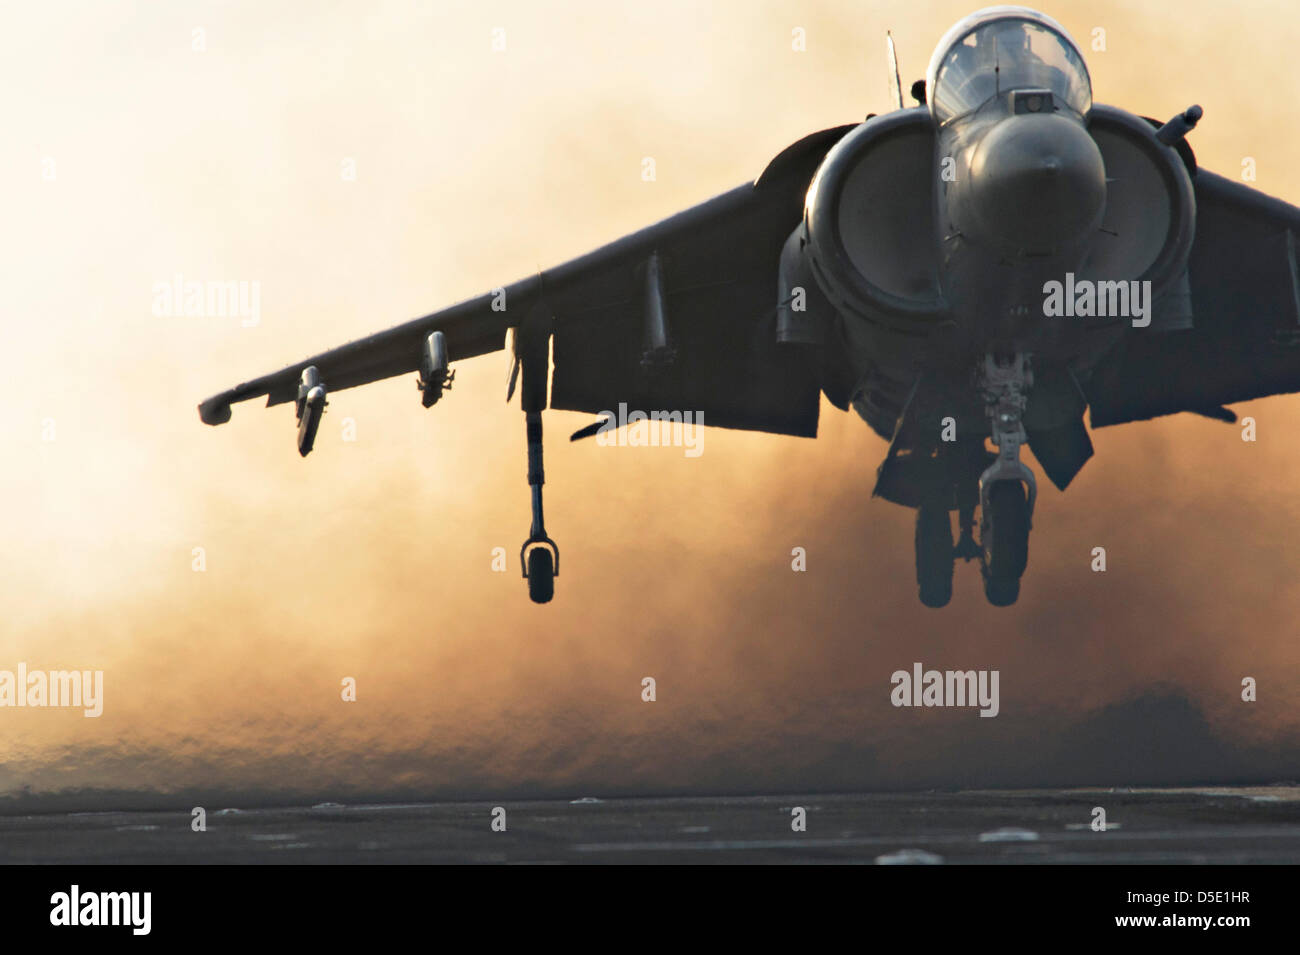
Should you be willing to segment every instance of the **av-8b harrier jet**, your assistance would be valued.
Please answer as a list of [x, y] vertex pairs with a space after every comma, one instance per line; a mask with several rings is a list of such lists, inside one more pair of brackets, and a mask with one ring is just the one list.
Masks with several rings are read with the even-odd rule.
[[[941, 40], [908, 109], [892, 66], [893, 111], [804, 137], [774, 158], [756, 180], [565, 264], [241, 384], [200, 403], [201, 419], [212, 426], [230, 420], [232, 402], [266, 395], [268, 405], [295, 402], [301, 455], [312, 449], [327, 393], [414, 371], [425, 408], [437, 403], [452, 381], [452, 363], [509, 347], [526, 424], [533, 525], [519, 557], [534, 602], [552, 599], [560, 555], [543, 522], [542, 411], [551, 408], [600, 414], [615, 407], [693, 411], [717, 426], [815, 438], [822, 394], [836, 409], [856, 411], [889, 444], [874, 495], [916, 510], [916, 574], [922, 603], [937, 608], [950, 601], [955, 558], [978, 559], [989, 602], [1004, 607], [1018, 598], [1037, 490], [1035, 475], [1020, 457], [1026, 444], [1051, 482], [1063, 490], [1093, 453], [1084, 411], [1095, 428], [1184, 411], [1234, 421], [1226, 404], [1300, 389], [1300, 281], [1295, 250], [1300, 210], [1198, 167], [1185, 138], [1202, 114], [1195, 105], [1164, 123], [1092, 101], [1090, 77], [1079, 48], [1055, 20], [1027, 8], [995, 6], [958, 22]], [[606, 416], [573, 438], [615, 426]]]

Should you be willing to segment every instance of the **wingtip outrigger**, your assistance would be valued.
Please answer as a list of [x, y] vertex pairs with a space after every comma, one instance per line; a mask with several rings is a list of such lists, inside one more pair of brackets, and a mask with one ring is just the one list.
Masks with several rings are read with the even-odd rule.
[[528, 582], [530, 598], [536, 603], [548, 603], [554, 595], [554, 578], [559, 574], [559, 548], [546, 533], [543, 510], [543, 488], [544, 482], [542, 413], [548, 403], [548, 379], [551, 330], [549, 316], [540, 304], [531, 310], [514, 334], [515, 354], [521, 374], [521, 404], [525, 413], [528, 463], [527, 477], [531, 493], [532, 521], [529, 535], [520, 550], [522, 575]]

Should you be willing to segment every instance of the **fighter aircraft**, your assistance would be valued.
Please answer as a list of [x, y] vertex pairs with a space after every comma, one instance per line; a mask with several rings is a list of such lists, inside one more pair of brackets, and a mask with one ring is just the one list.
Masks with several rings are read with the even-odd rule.
[[[1035, 474], [1020, 458], [1026, 443], [1051, 482], [1063, 491], [1093, 453], [1084, 411], [1095, 428], [1185, 411], [1234, 422], [1226, 404], [1300, 389], [1300, 278], [1295, 251], [1300, 209], [1199, 168], [1185, 138], [1202, 115], [1197, 105], [1163, 122], [1092, 102], [1090, 76], [1080, 49], [1058, 22], [1029, 8], [1002, 6], [977, 11], [947, 31], [906, 108], [890, 38], [892, 111], [806, 136], [774, 157], [757, 179], [569, 262], [238, 385], [199, 404], [201, 421], [215, 426], [231, 419], [231, 403], [265, 395], [268, 405], [295, 402], [300, 454], [309, 454], [330, 392], [416, 371], [424, 407], [438, 403], [453, 381], [452, 363], [508, 348], [511, 364], [507, 401], [518, 387], [525, 416], [533, 521], [519, 558], [532, 601], [552, 600], [560, 550], [544, 529], [542, 411], [548, 407], [597, 414], [619, 406], [701, 412], [709, 425], [807, 437], [817, 435], [821, 395], [842, 412], [852, 407], [889, 445], [873, 494], [916, 510], [915, 561], [920, 600], [932, 608], [950, 602], [955, 559], [979, 560], [988, 601], [1006, 607], [1018, 598], [1037, 492]], [[576, 440], [614, 425], [606, 416], [573, 435]]]

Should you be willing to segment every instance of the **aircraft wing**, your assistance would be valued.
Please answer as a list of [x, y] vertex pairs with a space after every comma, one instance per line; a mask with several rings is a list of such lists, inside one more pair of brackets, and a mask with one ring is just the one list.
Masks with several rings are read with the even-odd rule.
[[1196, 233], [1188, 264], [1194, 328], [1157, 334], [1148, 329], [1132, 329], [1121, 346], [1102, 363], [1086, 387], [1094, 428], [1185, 411], [1235, 421], [1224, 405], [1271, 395], [1300, 391], [1300, 273], [1297, 268], [1296, 246], [1300, 225], [1300, 209], [1202, 169], [1194, 180], [1197, 205]]
[[[600, 413], [626, 402], [630, 410], [702, 411], [704, 424], [807, 436], [816, 434], [820, 387], [815, 374], [791, 346], [778, 346], [774, 338], [778, 261], [783, 243], [799, 221], [808, 184], [826, 151], [853, 126], [842, 126], [808, 136], [781, 153], [755, 182], [746, 184], [571, 261], [475, 298], [321, 353], [208, 398], [199, 405], [201, 420], [212, 425], [228, 422], [232, 403], [266, 395], [268, 406], [295, 401], [301, 371], [314, 365], [330, 393], [418, 370], [426, 339], [434, 331], [443, 331], [450, 362], [503, 349], [508, 328], [541, 323], [551, 335], [553, 363], [550, 403], [553, 408]], [[649, 263], [654, 258], [661, 278], [661, 300], [676, 361], [652, 375], [643, 365]]]

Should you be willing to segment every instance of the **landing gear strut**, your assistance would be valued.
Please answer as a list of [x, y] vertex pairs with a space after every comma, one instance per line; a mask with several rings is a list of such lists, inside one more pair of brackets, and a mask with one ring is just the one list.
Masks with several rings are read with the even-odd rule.
[[524, 577], [528, 580], [530, 598], [536, 603], [548, 603], [554, 595], [554, 578], [559, 573], [559, 548], [546, 533], [544, 523], [542, 489], [544, 482], [541, 411], [530, 411], [525, 414], [528, 445], [528, 480], [531, 492], [532, 522], [529, 536], [521, 548], [520, 554]]
[[544, 483], [542, 411], [548, 403], [547, 386], [547, 373], [549, 369], [549, 324], [540, 310], [534, 310], [524, 322], [516, 337], [516, 354], [522, 374], [521, 403], [525, 412], [528, 462], [528, 481], [531, 493], [532, 521], [529, 535], [520, 552], [522, 574], [528, 581], [529, 595], [534, 603], [548, 603], [554, 595], [554, 578], [559, 574], [559, 548], [547, 534], [544, 523], [542, 490]]
[[998, 458], [980, 477], [982, 568], [987, 599], [995, 606], [1007, 606], [1015, 602], [1019, 593], [1019, 582], [1027, 564], [1028, 538], [1037, 491], [1035, 475], [1020, 459], [1020, 448], [1027, 439], [1021, 418], [1027, 403], [1026, 393], [1033, 383], [1028, 354], [1016, 353], [1007, 355], [990, 354], [985, 357], [982, 385], [991, 422], [991, 439], [998, 451]]

